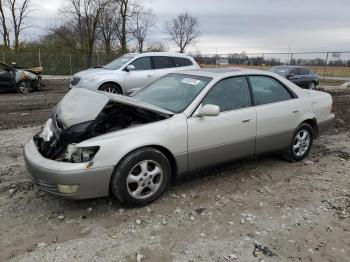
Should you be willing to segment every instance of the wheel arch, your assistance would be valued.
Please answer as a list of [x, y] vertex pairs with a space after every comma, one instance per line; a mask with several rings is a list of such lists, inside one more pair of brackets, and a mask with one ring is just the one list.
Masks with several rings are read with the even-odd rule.
[[306, 123], [309, 124], [312, 128], [314, 132], [313, 139], [314, 137], [314, 139], [318, 137], [318, 126], [317, 119], [315, 118], [310, 118], [305, 120], [301, 123], [300, 124]]
[[[174, 155], [169, 149], [165, 147], [160, 145], [153, 144], [151, 145], [146, 145], [135, 148], [124, 154], [124, 155], [118, 162], [115, 166], [114, 169], [114, 171], [118, 168], [120, 164], [127, 156], [136, 151], [145, 148], [152, 148], [157, 150], [164, 154], [165, 156], [168, 160], [170, 164], [171, 170], [171, 178], [172, 180], [176, 178], [177, 173], [178, 169], [178, 165]], [[110, 180], [112, 178], [111, 176]]]
[[102, 83], [101, 83], [98, 88], [99, 91], [103, 85], [110, 84], [117, 86], [120, 90], [123, 95], [124, 93], [122, 86], [117, 82], [115, 81], [107, 81]]

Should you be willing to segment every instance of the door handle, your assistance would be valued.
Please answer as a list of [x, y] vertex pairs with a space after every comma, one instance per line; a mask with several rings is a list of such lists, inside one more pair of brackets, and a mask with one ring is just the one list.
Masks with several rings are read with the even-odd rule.
[[148, 74], [147, 77], [153, 77], [153, 75]]
[[293, 113], [294, 114], [298, 113], [300, 111], [298, 110], [294, 110]]
[[253, 119], [246, 119], [242, 120], [242, 123], [247, 123], [251, 121]]

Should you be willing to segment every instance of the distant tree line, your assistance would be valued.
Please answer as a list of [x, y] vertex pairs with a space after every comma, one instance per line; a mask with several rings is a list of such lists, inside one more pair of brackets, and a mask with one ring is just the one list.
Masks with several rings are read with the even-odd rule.
[[[327, 60], [320, 58], [298, 58], [286, 59], [278, 58], [278, 54], [275, 55], [275, 57], [267, 57], [252, 55], [251, 56], [244, 52], [240, 53], [231, 54], [225, 55], [202, 55], [199, 51], [191, 54], [199, 63], [204, 64], [218, 64], [221, 58], [226, 58], [229, 64], [234, 65], [241, 65], [256, 66], [267, 65], [271, 66], [282, 65], [293, 65], [324, 66]], [[329, 60], [326, 65], [333, 66], [345, 66], [350, 67], [350, 60], [344, 59], [339, 59], [335, 60]]]

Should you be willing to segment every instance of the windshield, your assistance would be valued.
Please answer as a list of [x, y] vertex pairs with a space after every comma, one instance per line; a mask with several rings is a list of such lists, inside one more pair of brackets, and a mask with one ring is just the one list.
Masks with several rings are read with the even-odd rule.
[[134, 97], [139, 100], [155, 105], [159, 107], [175, 113], [179, 113], [185, 110], [189, 105], [195, 98], [212, 79], [208, 77], [197, 76], [182, 74], [168, 74], [162, 78], [152, 83], [135, 94]]
[[282, 76], [286, 76], [289, 70], [289, 68], [287, 67], [283, 67], [277, 66], [279, 67], [272, 67], [268, 70], [274, 73], [278, 74]]
[[104, 66], [103, 67], [103, 68], [112, 70], [116, 70], [120, 68], [136, 56], [137, 55], [131, 54], [126, 54], [116, 59]]

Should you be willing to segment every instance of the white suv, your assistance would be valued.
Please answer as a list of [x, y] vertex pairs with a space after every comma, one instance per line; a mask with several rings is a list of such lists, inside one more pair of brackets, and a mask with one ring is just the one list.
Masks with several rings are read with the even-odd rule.
[[70, 84], [70, 88], [83, 88], [121, 94], [128, 95], [166, 74], [184, 69], [198, 69], [200, 67], [192, 57], [178, 53], [153, 52], [151, 53], [129, 53], [118, 58], [106, 65], [100, 68], [94, 68], [82, 71], [73, 76]]

